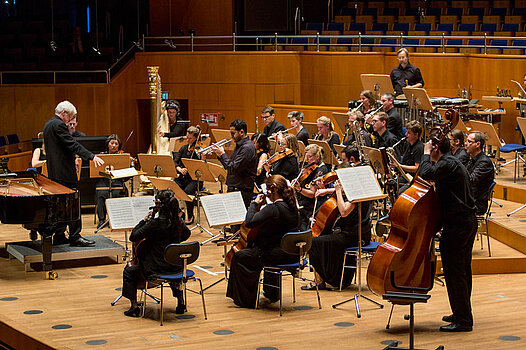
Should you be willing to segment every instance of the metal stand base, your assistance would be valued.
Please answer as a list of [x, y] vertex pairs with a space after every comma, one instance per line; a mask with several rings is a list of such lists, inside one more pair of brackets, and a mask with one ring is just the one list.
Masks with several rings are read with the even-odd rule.
[[105, 222], [99, 226], [98, 226], [94, 232], [94, 233], [98, 233], [98, 231], [99, 231], [109, 224], [109, 219], [105, 220]]
[[332, 308], [336, 308], [338, 306], [354, 300], [357, 316], [359, 318], [361, 318], [361, 314], [358, 301], [358, 298], [361, 297], [372, 303], [376, 305], [381, 309], [385, 306], [365, 296], [360, 293], [356, 293], [353, 298], [340, 302], [336, 304], [332, 305]]
[[[145, 295], [149, 297], [158, 304], [160, 303], [160, 299], [159, 299], [151, 294], [145, 290], [142, 290], [142, 291]], [[111, 301], [111, 306], [114, 306], [123, 296], [121, 293], [112, 303]]]
[[505, 215], [507, 215], [507, 217], [508, 217], [521, 210], [525, 208], [526, 208], [526, 204], [525, 204], [520, 207]]

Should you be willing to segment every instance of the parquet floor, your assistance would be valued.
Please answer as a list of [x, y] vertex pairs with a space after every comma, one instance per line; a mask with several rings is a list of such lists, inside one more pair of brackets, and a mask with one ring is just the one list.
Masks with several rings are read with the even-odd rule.
[[[382, 310], [364, 299], [358, 299], [363, 316], [357, 319], [354, 303], [350, 302], [335, 309], [330, 305], [354, 296], [357, 291], [356, 284], [343, 291], [321, 291], [322, 310], [317, 308], [315, 292], [296, 290], [297, 303], [292, 303], [291, 282], [287, 280], [284, 289], [284, 315], [280, 318], [277, 304], [263, 303], [260, 310], [249, 310], [236, 307], [225, 295], [226, 283], [222, 282], [205, 292], [208, 320], [204, 320], [200, 297], [189, 292], [189, 312], [182, 317], [175, 315], [176, 300], [168, 296], [165, 311], [165, 325], [160, 327], [158, 306], [149, 302], [145, 319], [128, 318], [122, 314], [130, 306], [124, 298], [113, 307], [109, 305], [119, 294], [124, 264], [116, 264], [112, 258], [89, 259], [54, 263], [59, 279], [44, 281], [42, 272], [24, 272], [23, 264], [15, 260], [7, 260], [4, 243], [28, 239], [27, 231], [18, 226], [0, 224], [0, 320], [54, 348], [162, 349], [166, 348], [205, 349], [382, 349], [387, 340], [397, 340], [408, 346], [409, 323], [402, 316], [409, 312], [407, 306], [396, 306], [390, 330], [384, 329], [391, 306], [365, 289], [364, 294], [385, 305]], [[523, 300], [526, 290], [526, 274], [474, 275], [472, 301], [475, 320], [474, 332], [447, 334], [439, 332], [442, 316], [450, 313], [446, 290], [436, 283], [428, 303], [416, 305], [416, 347], [424, 349], [434, 349], [439, 345], [444, 345], [446, 349], [518, 349], [526, 347], [526, 313]], [[194, 269], [206, 287], [223, 276], [221, 264], [222, 248], [209, 243], [202, 247], [200, 257], [196, 264], [205, 270]], [[492, 251], [495, 256], [517, 256], [521, 253], [492, 239]], [[83, 214], [84, 235], [88, 236], [94, 231], [93, 214]], [[521, 221], [526, 219], [526, 210], [514, 215], [518, 228], [526, 232]], [[110, 232], [107, 228], [99, 232], [113, 239], [123, 239], [123, 233]], [[208, 238], [208, 234], [193, 230], [191, 240], [202, 241]], [[477, 241], [474, 248], [474, 257], [486, 255]], [[508, 208], [519, 204], [505, 203]], [[365, 269], [362, 275], [365, 282]]]

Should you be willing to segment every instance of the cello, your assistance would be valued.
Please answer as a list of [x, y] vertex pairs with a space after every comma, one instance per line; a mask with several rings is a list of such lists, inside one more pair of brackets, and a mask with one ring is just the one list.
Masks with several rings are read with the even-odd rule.
[[[439, 231], [441, 223], [441, 211], [437, 195], [430, 183], [422, 179], [417, 172], [410, 187], [398, 197], [393, 206], [389, 215], [391, 227], [387, 241], [378, 247], [369, 265], [367, 273], [367, 282], [370, 290], [379, 297], [389, 291], [403, 291], [394, 287], [391, 280], [391, 272], [394, 271], [395, 284], [399, 286], [422, 288], [428, 288], [433, 285], [434, 271], [431, 271], [431, 267], [436, 265], [436, 256], [434, 250], [434, 236]], [[430, 132], [431, 140], [435, 143], [448, 134], [458, 121], [458, 111], [451, 109], [446, 112], [445, 117], [448, 122], [441, 126], [434, 127]]]
[[[332, 228], [339, 216], [339, 212], [337, 204], [336, 194], [334, 192], [329, 199], [323, 203], [316, 214], [315, 220], [313, 225], [311, 229], [313, 237], [317, 237], [321, 235], [327, 228]], [[319, 179], [326, 185], [333, 182], [337, 180], [337, 176], [336, 172], [329, 172]], [[313, 180], [315, 183], [318, 179]]]

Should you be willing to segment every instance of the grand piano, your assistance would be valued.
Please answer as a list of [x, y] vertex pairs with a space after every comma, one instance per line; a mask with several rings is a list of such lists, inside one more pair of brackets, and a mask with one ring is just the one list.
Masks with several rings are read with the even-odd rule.
[[41, 249], [43, 257], [43, 269], [47, 276], [52, 270], [51, 256], [52, 252], [52, 235], [57, 225], [78, 219], [80, 215], [80, 197], [78, 192], [62, 185], [34, 172], [24, 172], [0, 174], [0, 222], [7, 224], [22, 224], [26, 229], [37, 231], [41, 236]]

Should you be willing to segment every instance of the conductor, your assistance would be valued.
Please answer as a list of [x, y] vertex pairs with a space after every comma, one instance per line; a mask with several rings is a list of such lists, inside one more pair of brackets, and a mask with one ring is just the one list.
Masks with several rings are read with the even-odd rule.
[[[70, 188], [74, 189], [78, 188], [78, 180], [75, 165], [75, 154], [86, 160], [93, 160], [96, 167], [103, 165], [104, 161], [89, 151], [77, 142], [73, 138], [69, 132], [67, 124], [76, 116], [77, 112], [76, 108], [70, 101], [63, 101], [58, 104], [55, 109], [55, 115], [45, 125], [43, 130], [44, 136], [44, 141], [47, 151], [47, 165], [49, 178]], [[82, 229], [81, 218], [68, 223], [69, 229], [69, 244], [72, 246], [79, 246], [83, 247], [95, 244], [95, 242], [81, 237], [80, 233]], [[54, 232], [54, 244], [61, 244], [67, 242], [64, 234], [66, 224], [60, 224]]]

